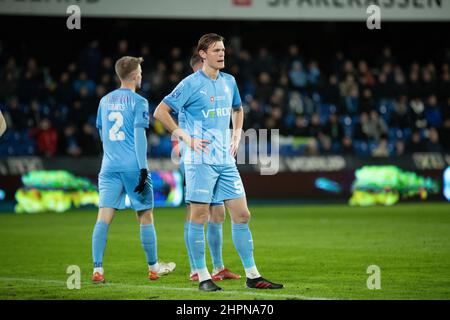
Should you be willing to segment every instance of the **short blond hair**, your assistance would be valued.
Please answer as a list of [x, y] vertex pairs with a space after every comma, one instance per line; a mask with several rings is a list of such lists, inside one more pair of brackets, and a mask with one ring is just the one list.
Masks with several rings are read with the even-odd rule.
[[137, 57], [125, 56], [116, 61], [115, 65], [115, 69], [116, 73], [120, 80], [128, 80], [131, 74], [138, 69], [138, 66], [145, 60], [141, 57]]

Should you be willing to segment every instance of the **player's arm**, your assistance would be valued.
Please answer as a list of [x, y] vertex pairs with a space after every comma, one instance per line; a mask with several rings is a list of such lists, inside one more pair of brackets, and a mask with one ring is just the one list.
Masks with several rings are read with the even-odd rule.
[[138, 102], [135, 108], [134, 133], [134, 142], [135, 154], [137, 159], [138, 165], [140, 172], [139, 183], [133, 192], [142, 193], [145, 188], [145, 184], [148, 176], [147, 157], [147, 144], [146, 133], [145, 129], [149, 127], [149, 114], [148, 116], [149, 109], [147, 100], [143, 100]]
[[242, 106], [241, 106], [237, 108], [232, 108], [232, 136], [230, 152], [234, 158], [237, 154], [238, 147], [241, 139], [244, 119], [244, 112]]
[[170, 114], [172, 110], [170, 106], [163, 101], [157, 106], [153, 115], [156, 119], [160, 121], [166, 129], [178, 139], [186, 143], [186, 144], [197, 152], [206, 151], [208, 141], [192, 137], [182, 129], [179, 127]]
[[98, 130], [99, 134], [100, 140], [103, 141], [102, 136], [102, 126], [101, 109], [102, 99], [99, 104], [97, 112], [96, 122], [96, 126]]
[[244, 112], [242, 107], [242, 103], [237, 85], [236, 81], [233, 78], [234, 86], [233, 90], [232, 113], [232, 125], [233, 127], [231, 144], [230, 151], [232, 156], [235, 157], [237, 154], [237, 152], [241, 138], [244, 119]]
[[7, 127], [5, 119], [1, 111], [0, 112], [0, 138], [6, 130]]
[[135, 152], [137, 159], [138, 165], [140, 170], [145, 169], [147, 170], [147, 145], [145, 128], [141, 127], [136, 127], [138, 128], [134, 128], [134, 136]]

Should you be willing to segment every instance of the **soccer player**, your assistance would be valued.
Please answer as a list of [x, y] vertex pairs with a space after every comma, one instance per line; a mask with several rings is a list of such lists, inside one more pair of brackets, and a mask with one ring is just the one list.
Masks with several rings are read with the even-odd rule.
[[0, 138], [6, 130], [7, 127], [5, 119], [1, 111], [0, 112]]
[[[228, 279], [240, 279], [241, 276], [232, 272], [224, 266], [222, 254], [222, 247], [223, 239], [222, 226], [225, 219], [225, 209], [223, 201], [211, 203], [209, 210], [209, 218], [206, 237], [208, 242], [213, 265], [212, 279], [216, 281]], [[184, 236], [185, 244], [188, 254], [190, 266], [190, 280], [194, 281], [198, 281], [198, 274], [195, 269], [194, 261], [188, 239], [188, 232], [190, 217], [190, 205], [188, 200], [186, 206], [187, 213], [184, 228]], [[198, 54], [194, 54], [190, 60], [190, 65], [194, 72], [196, 72], [202, 68], [203, 62], [201, 58]], [[175, 148], [180, 155], [180, 169], [184, 177], [184, 169], [183, 156], [181, 156], [182, 148], [179, 144], [175, 144]], [[185, 125], [184, 112], [180, 111], [178, 114], [178, 126], [184, 129]]]
[[[262, 289], [281, 289], [283, 285], [270, 282], [261, 276], [256, 266], [253, 255], [253, 241], [249, 226], [250, 213], [248, 209], [243, 185], [234, 160], [241, 137], [243, 121], [243, 108], [235, 79], [230, 75], [219, 71], [224, 68], [225, 55], [224, 38], [216, 34], [209, 33], [202, 36], [198, 42], [197, 51], [203, 61], [202, 69], [183, 79], [171, 93], [165, 97], [154, 112], [155, 118], [161, 121], [163, 125], [187, 146], [184, 155], [186, 183], [186, 198], [191, 204], [191, 215], [188, 233], [188, 239], [199, 278], [199, 290], [212, 291], [222, 290], [212, 280], [205, 263], [205, 244], [204, 225], [208, 220], [210, 204], [217, 201], [224, 201], [232, 219], [232, 239], [245, 269], [247, 287]], [[170, 114], [171, 110], [178, 112], [185, 111], [185, 130], [177, 126]], [[230, 119], [234, 128], [230, 131]]]
[[147, 259], [149, 271], [148, 278], [154, 280], [173, 271], [176, 264], [172, 262], [166, 263], [158, 262], [157, 253], [157, 238], [153, 222], [153, 193], [151, 177], [148, 172], [147, 157], [147, 141], [145, 129], [149, 127], [149, 116], [148, 101], [135, 92], [141, 85], [142, 75], [141, 64], [144, 59], [126, 56], [117, 60], [115, 67], [116, 73], [122, 83], [120, 88], [111, 92], [102, 98], [99, 105], [96, 123], [102, 141], [104, 153], [99, 178], [99, 211], [92, 238], [92, 247], [94, 267], [92, 279], [94, 283], [104, 283], [103, 257], [106, 245], [108, 229], [114, 217], [116, 210], [125, 208], [125, 196], [128, 195], [132, 208], [136, 211], [137, 219], [140, 224], [140, 233], [141, 243]]

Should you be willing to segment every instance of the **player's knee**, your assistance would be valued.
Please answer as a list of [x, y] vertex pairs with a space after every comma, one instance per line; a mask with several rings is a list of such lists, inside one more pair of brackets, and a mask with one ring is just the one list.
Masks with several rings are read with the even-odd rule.
[[209, 214], [208, 210], [200, 210], [202, 211], [191, 212], [191, 221], [198, 224], [204, 224], [208, 221], [209, 215]]
[[225, 220], [226, 215], [225, 214], [225, 210], [224, 206], [212, 206], [210, 210], [210, 214], [209, 221], [215, 223], [223, 223]]
[[250, 213], [248, 210], [244, 210], [238, 213], [239, 214], [234, 215], [233, 220], [234, 223], [244, 224], [249, 223], [250, 219]]
[[152, 211], [146, 210], [145, 211], [141, 211], [137, 212], [137, 217], [140, 224], [153, 224], [153, 215]]

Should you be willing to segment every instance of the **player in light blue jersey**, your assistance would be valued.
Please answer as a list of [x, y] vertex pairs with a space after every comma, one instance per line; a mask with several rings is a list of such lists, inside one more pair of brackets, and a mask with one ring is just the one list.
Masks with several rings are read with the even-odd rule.
[[103, 257], [106, 245], [108, 230], [117, 209], [125, 209], [125, 198], [128, 194], [131, 205], [136, 212], [140, 227], [141, 243], [145, 253], [149, 269], [148, 278], [154, 280], [173, 271], [176, 264], [172, 262], [166, 263], [158, 262], [157, 253], [157, 239], [153, 221], [153, 193], [151, 177], [148, 173], [147, 156], [147, 140], [145, 130], [149, 125], [149, 112], [147, 100], [135, 92], [140, 87], [142, 78], [141, 64], [144, 59], [126, 56], [118, 60], [115, 66], [116, 72], [121, 82], [121, 87], [109, 93], [101, 99], [98, 110], [96, 123], [102, 142], [104, 151], [99, 179], [99, 211], [92, 238], [92, 249], [94, 268], [92, 279], [94, 283], [104, 283]]
[[[208, 220], [210, 203], [223, 200], [232, 219], [232, 238], [245, 270], [247, 287], [261, 289], [281, 289], [283, 285], [270, 282], [262, 277], [256, 267], [253, 255], [253, 241], [249, 226], [250, 215], [241, 179], [235, 163], [235, 158], [242, 133], [243, 117], [243, 110], [236, 82], [233, 76], [219, 71], [224, 68], [225, 55], [224, 38], [216, 34], [206, 34], [200, 38], [196, 49], [203, 61], [203, 68], [182, 80], [171, 94], [167, 95], [155, 110], [154, 116], [186, 146], [183, 156], [186, 180], [186, 198], [191, 204], [191, 217], [188, 232], [188, 239], [199, 278], [199, 290], [212, 291], [222, 290], [212, 280], [205, 263], [205, 242], [204, 225]], [[172, 118], [170, 114], [172, 110], [176, 112], [185, 111], [185, 128], [181, 129]], [[230, 131], [230, 121], [234, 127]]]
[[[212, 279], [215, 281], [230, 279], [240, 279], [241, 276], [232, 272], [224, 266], [222, 251], [223, 237], [222, 226], [225, 219], [225, 209], [223, 201], [211, 203], [209, 210], [209, 217], [207, 227], [206, 236], [213, 265]], [[184, 236], [185, 244], [188, 254], [190, 266], [190, 273], [189, 278], [193, 281], [198, 281], [198, 275], [194, 262], [188, 239], [188, 232], [190, 217], [190, 205], [189, 201], [186, 201], [186, 208], [187, 212], [186, 217], [186, 221], [184, 227]], [[202, 68], [203, 62], [200, 56], [194, 54], [190, 60], [190, 65], [194, 72], [198, 71]], [[183, 142], [174, 145], [180, 156], [180, 170], [184, 177], [183, 148]], [[178, 115], [178, 126], [183, 129], [185, 126], [185, 112], [181, 109]]]

